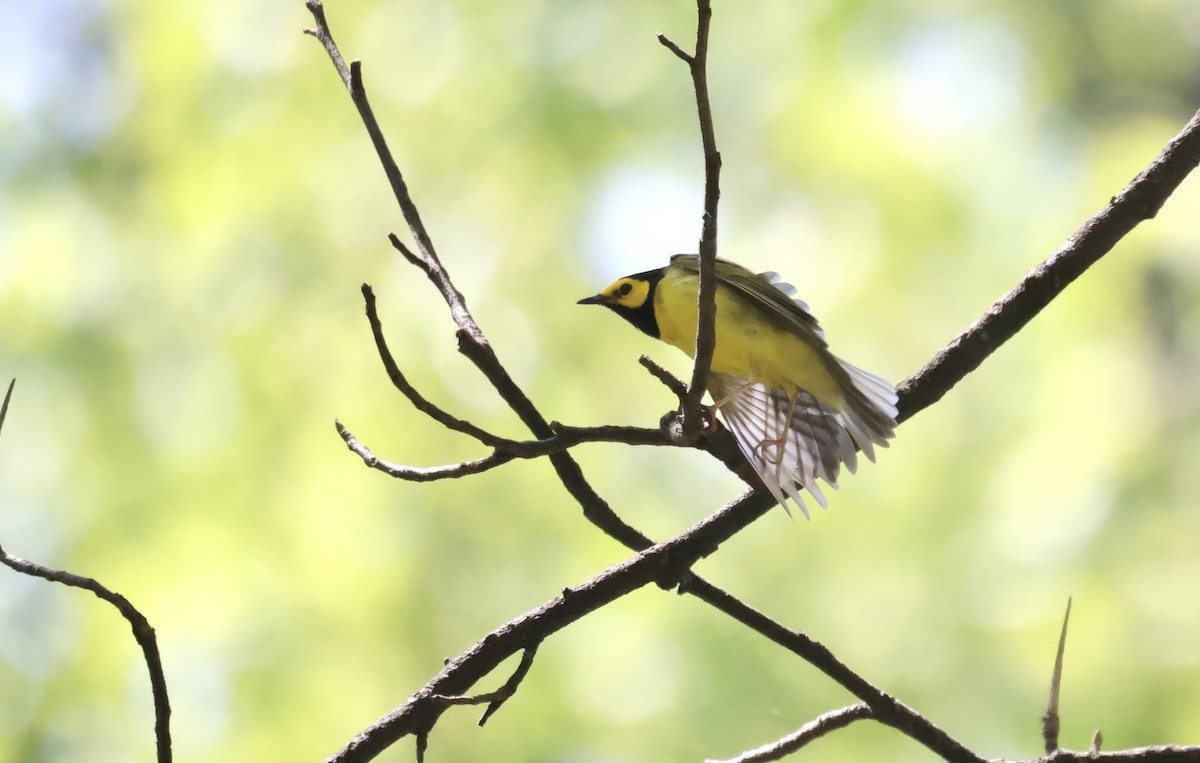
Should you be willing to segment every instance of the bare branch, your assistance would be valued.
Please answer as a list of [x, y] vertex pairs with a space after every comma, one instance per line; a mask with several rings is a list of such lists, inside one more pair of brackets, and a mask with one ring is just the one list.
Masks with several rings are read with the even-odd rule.
[[[373, 468], [406, 480], [425, 481], [475, 474], [505, 463], [513, 458], [534, 458], [558, 453], [580, 444], [591, 442], [608, 442], [635, 445], [672, 445], [658, 430], [631, 427], [609, 426], [582, 428], [559, 425], [547, 425], [553, 435], [537, 441], [518, 441], [499, 437], [469, 422], [453, 416], [428, 400], [414, 388], [400, 369], [390, 350], [378, 315], [376, 298], [370, 284], [363, 284], [361, 288], [365, 303], [365, 308], [379, 356], [392, 383], [416, 408], [447, 428], [470, 436], [482, 443], [496, 449], [498, 453], [486, 459], [433, 469], [425, 469], [396, 465], [378, 458], [352, 436], [340, 422], [335, 423], [339, 433], [355, 453], [359, 455]], [[422, 267], [426, 264], [413, 254], [392, 234], [392, 242], [412, 261]]]
[[469, 435], [486, 445], [494, 446], [511, 441], [498, 437], [466, 421], [454, 417], [426, 399], [410, 384], [394, 359], [387, 344], [377, 311], [376, 298], [370, 285], [364, 283], [361, 288], [365, 303], [366, 311], [379, 355], [394, 386], [409, 399], [413, 406], [450, 430]]
[[2, 431], [3, 425], [6, 418], [10, 401], [15, 385], [15, 378], [13, 378], [8, 386], [2, 405], [0, 405], [0, 431]]
[[306, 6], [313, 15], [317, 23], [316, 28], [305, 29], [304, 33], [315, 37], [324, 47], [345, 87], [353, 93], [351, 89], [351, 74], [333, 38], [325, 17], [323, 6], [320, 0], [306, 0]]
[[98, 598], [112, 605], [129, 622], [135, 638], [142, 649], [149, 673], [156, 710], [156, 730], [159, 740], [159, 760], [170, 760], [169, 716], [170, 712], [167, 690], [154, 630], [144, 616], [122, 595], [112, 591], [96, 580], [66, 571], [47, 567], [11, 554], [0, 547], [0, 563], [20, 573], [91, 592]]
[[428, 273], [428, 269], [424, 260], [414, 253], [397, 237], [395, 233], [389, 233], [388, 237], [393, 246], [412, 264]]
[[[172, 756], [170, 725], [170, 707], [167, 686], [154, 630], [147, 619], [123, 596], [110, 590], [95, 580], [62, 570], [54, 569], [11, 555], [0, 546], [0, 562], [16, 572], [92, 592], [95, 596], [112, 605], [129, 622], [135, 639], [142, 650], [149, 675], [155, 712], [156, 755], [159, 763], [170, 763]], [[15, 383], [15, 378], [8, 387], [0, 412], [0, 429], [2, 429]]]
[[11, 555], [0, 546], [0, 562], [17, 572], [89, 591], [99, 598], [112, 605], [130, 624], [134, 637], [142, 651], [149, 675], [155, 712], [156, 755], [159, 763], [170, 763], [172, 756], [170, 726], [170, 706], [167, 686], [154, 630], [147, 619], [122, 595], [112, 591], [93, 579], [45, 566]]
[[982, 759], [921, 714], [873, 685], [838, 659], [827, 647], [801, 632], [790, 630], [728, 593], [692, 574], [681, 579], [680, 591], [697, 597], [768, 639], [800, 657], [843, 687], [871, 708], [871, 716], [880, 723], [892, 727], [921, 744], [945, 760], [957, 763], [982, 763]]
[[[365, 125], [406, 220], [417, 242], [420, 256], [418, 264], [443, 296], [459, 329], [459, 348], [480, 370], [536, 438], [547, 439], [554, 435], [548, 423], [504, 368], [466, 307], [464, 298], [454, 285], [437, 255], [429, 236], [411, 199], [398, 167], [386, 145], [370, 107], [361, 80], [350, 76], [347, 87]], [[550, 456], [551, 463], [564, 486], [580, 505], [586, 518], [607, 534], [628, 547], [639, 549], [647, 547], [651, 540], [623, 521], [588, 483], [577, 463], [565, 452]], [[344, 68], [319, 0], [307, 0], [306, 4], [318, 25], [313, 35], [322, 41], [340, 75]]]
[[687, 390], [687, 385], [672, 374], [662, 366], [646, 355], [641, 355], [638, 362], [653, 376], [665, 385], [673, 393], [680, 398], [681, 405]]
[[773, 499], [751, 490], [678, 536], [655, 545], [625, 561], [611, 567], [582, 585], [494, 630], [465, 652], [447, 663], [429, 683], [402, 705], [359, 734], [343, 749], [326, 760], [330, 763], [348, 763], [370, 760], [403, 736], [430, 729], [447, 706], [434, 697], [467, 694], [471, 686], [498, 666], [504, 659], [562, 629], [593, 611], [645, 585], [679, 579], [700, 558], [716, 549], [721, 542], [771, 508]]
[[666, 439], [660, 430], [638, 427], [615, 425], [606, 425], [591, 427], [574, 427], [551, 422], [551, 429], [556, 433], [552, 437], [542, 440], [519, 442], [503, 445], [501, 450], [521, 458], [532, 458], [555, 454], [581, 444], [601, 442], [648, 446], [668, 446], [673, 444]]
[[1066, 639], [1072, 602], [1069, 597], [1060, 634], [1052, 676], [1046, 712], [1042, 719], [1042, 734], [1046, 753], [1052, 753], [1059, 749], [1060, 718], [1059, 713], [1062, 673]]
[[1022, 328], [1068, 286], [1108, 252], [1140, 222], [1154, 217], [1185, 177], [1200, 164], [1200, 112], [1196, 113], [1151, 163], [1098, 213], [1086, 221], [1049, 257], [1035, 268], [1013, 289], [993, 305], [979, 320], [942, 349], [922, 368], [898, 386], [900, 394], [898, 422], [902, 422], [935, 402]]
[[697, 28], [694, 55], [689, 55], [662, 33], [657, 40], [688, 65], [693, 83], [705, 165], [705, 187], [702, 231], [699, 246], [699, 267], [698, 311], [693, 373], [681, 406], [683, 436], [692, 443], [699, 439], [705, 427], [701, 409], [701, 400], [705, 392], [715, 347], [717, 222], [721, 157], [717, 149], [707, 81], [707, 56], [712, 13], [710, 0], [697, 0]]
[[1153, 745], [1144, 747], [1094, 754], [1090, 752], [1079, 752], [1060, 749], [1052, 754], [1027, 762], [1030, 763], [1101, 763], [1111, 761], [1123, 763], [1200, 763], [1200, 747], [1194, 746], [1164, 745]]
[[658, 41], [675, 55], [682, 61], [690, 67], [694, 60], [692, 55], [685, 52], [680, 46], [670, 39], [663, 33], [659, 33], [657, 36]]
[[498, 452], [482, 458], [449, 465], [434, 467], [414, 467], [397, 464], [378, 458], [364, 445], [339, 421], [335, 420], [335, 427], [349, 449], [361, 458], [368, 467], [384, 473], [396, 478], [414, 482], [425, 482], [456, 478], [482, 473], [512, 460], [514, 456]]
[[837, 710], [827, 712], [803, 726], [795, 732], [777, 741], [725, 761], [710, 760], [705, 763], [766, 763], [779, 760], [822, 736], [845, 727], [857, 721], [871, 717], [871, 708], [865, 703], [860, 702]]
[[494, 691], [483, 694], [464, 696], [432, 695], [435, 699], [448, 705], [474, 705], [488, 703], [488, 707], [478, 723], [482, 727], [487, 721], [515, 692], [530, 670], [537, 652], [538, 644], [534, 644], [524, 649], [517, 668], [504, 685]]
[[464, 477], [485, 472], [518, 458], [529, 459], [558, 454], [582, 443], [604, 442], [634, 445], [672, 445], [659, 430], [617, 426], [606, 426], [587, 428], [560, 427], [556, 435], [548, 440], [517, 442], [511, 440], [488, 456], [453, 464], [434, 467], [416, 467], [397, 464], [378, 457], [366, 446], [340, 421], [335, 420], [335, 428], [349, 449], [361, 458], [368, 467], [405, 481], [425, 482]]

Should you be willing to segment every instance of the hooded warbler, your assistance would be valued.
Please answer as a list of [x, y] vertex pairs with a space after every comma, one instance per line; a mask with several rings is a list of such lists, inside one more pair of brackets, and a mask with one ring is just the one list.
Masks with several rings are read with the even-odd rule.
[[[886, 447], [894, 433], [898, 397], [891, 383], [838, 359], [829, 350], [823, 331], [805, 303], [794, 297], [796, 289], [772, 272], [757, 274], [732, 262], [716, 261], [716, 342], [707, 388], [722, 419], [766, 487], [786, 510], [786, 497], [793, 499], [807, 518], [808, 512], [798, 490], [807, 489], [823, 508], [827, 502], [815, 479], [819, 478], [835, 488], [841, 463], [853, 474], [859, 448], [873, 462], [875, 445]], [[694, 255], [675, 255], [667, 267], [620, 278], [599, 293], [578, 303], [606, 306], [645, 333], [694, 355], [700, 259]]]

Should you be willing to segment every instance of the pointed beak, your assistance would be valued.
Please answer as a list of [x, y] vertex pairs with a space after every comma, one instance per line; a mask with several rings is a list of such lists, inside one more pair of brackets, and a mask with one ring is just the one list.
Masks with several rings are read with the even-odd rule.
[[583, 305], [598, 304], [605, 305], [607, 301], [601, 293], [593, 296], [587, 297], [578, 301], [577, 304]]

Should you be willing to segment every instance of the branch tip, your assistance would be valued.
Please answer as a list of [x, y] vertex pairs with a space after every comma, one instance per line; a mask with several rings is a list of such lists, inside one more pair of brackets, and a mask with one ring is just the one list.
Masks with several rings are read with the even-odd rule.
[[1059, 714], [1061, 687], [1065, 646], [1072, 603], [1072, 599], [1069, 596], [1060, 633], [1056, 654], [1046, 711], [1042, 719], [1042, 730], [1045, 752], [1050, 755], [1059, 749], [1060, 716]]
[[857, 721], [874, 717], [871, 707], [865, 702], [860, 702], [835, 710], [829, 711], [808, 722], [795, 732], [774, 742], [744, 753], [735, 758], [724, 761], [709, 760], [705, 763], [766, 763], [779, 760], [821, 737], [845, 727]]
[[653, 376], [657, 379], [682, 401], [687, 389], [687, 385], [676, 377], [664, 367], [659, 364], [647, 355], [641, 355], [638, 362]]
[[395, 233], [389, 233], [388, 238], [394, 248], [398, 251], [412, 264], [429, 274], [428, 265], [425, 260], [414, 253], [408, 246], [403, 243]]
[[14, 390], [16, 380], [14, 376], [7, 388], [2, 405], [0, 405], [0, 431], [2, 431], [4, 423], [6, 419], [10, 401]]
[[684, 62], [690, 67], [694, 65], [695, 59], [678, 45], [663, 33], [657, 33], [657, 40], [677, 57]]

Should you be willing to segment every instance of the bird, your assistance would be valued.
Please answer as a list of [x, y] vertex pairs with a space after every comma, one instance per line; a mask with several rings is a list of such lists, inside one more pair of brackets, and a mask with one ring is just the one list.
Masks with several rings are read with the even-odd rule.
[[[876, 446], [887, 447], [896, 427], [898, 395], [892, 383], [839, 359], [830, 350], [823, 331], [806, 303], [796, 297], [797, 289], [774, 272], [758, 273], [720, 258], [716, 262], [716, 299], [715, 348], [706, 387], [715, 409], [769, 492], [790, 515], [786, 498], [791, 498], [807, 519], [810, 515], [800, 492], [805, 489], [824, 509], [828, 506], [818, 478], [837, 490], [840, 466], [855, 473], [858, 449], [873, 463]], [[694, 355], [698, 308], [699, 256], [681, 253], [672, 257], [666, 267], [626, 276], [577, 303], [605, 306], [646, 334]]]

